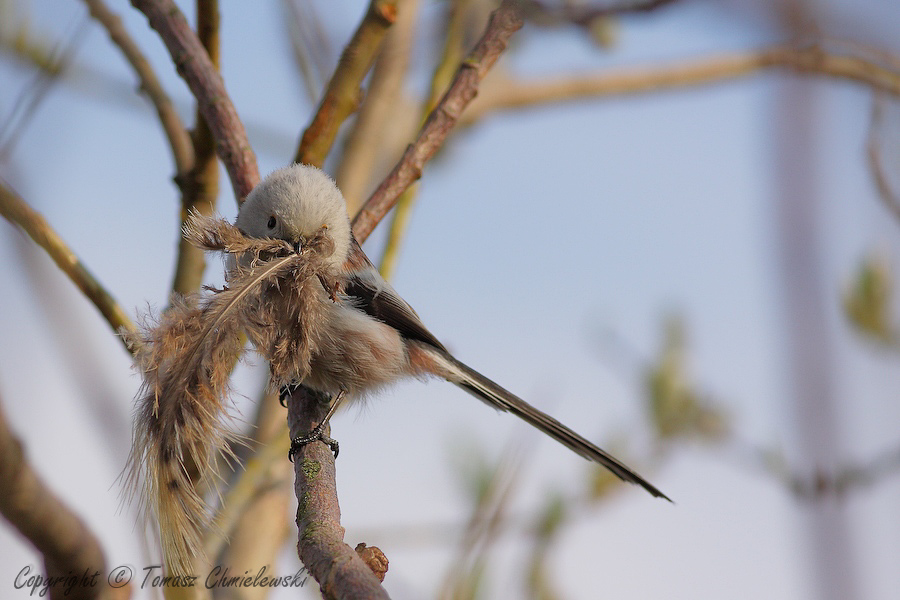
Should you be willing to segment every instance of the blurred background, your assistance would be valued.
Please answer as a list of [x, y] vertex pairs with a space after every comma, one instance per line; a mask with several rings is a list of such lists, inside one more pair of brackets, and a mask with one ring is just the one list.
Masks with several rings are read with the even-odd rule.
[[[417, 186], [405, 228], [386, 219], [363, 247], [376, 264], [389, 251], [392, 283], [457, 357], [623, 458], [674, 500], [672, 505], [624, 485], [507, 415], [496, 414], [446, 382], [405, 382], [337, 415], [331, 426], [341, 445], [337, 482], [347, 542], [380, 546], [391, 562], [385, 585], [392, 597], [629, 598], [897, 598], [900, 593], [900, 482], [899, 303], [892, 292], [900, 250], [900, 106], [865, 82], [761, 66], [635, 93], [595, 90], [586, 84], [526, 102], [524, 92], [549, 83], [633, 74], [649, 81], [668, 67], [716, 64], [778, 45], [864, 59], [900, 72], [900, 5], [889, 0], [684, 1], [612, 18], [590, 16], [605, 3], [541, 3], [484, 83], [479, 97]], [[134, 73], [82, 2], [0, 1], [0, 178], [41, 213], [134, 319], [167, 306], [178, 248], [180, 200], [169, 147], [152, 105], [140, 94]], [[110, 567], [158, 565], [159, 553], [138, 522], [136, 506], [121, 502], [120, 475], [129, 451], [132, 403], [141, 381], [128, 355], [96, 310], [27, 236], [7, 222], [0, 224], [0, 399], [38, 474], [99, 535]], [[343, 47], [366, 12], [366, 1], [221, 2], [221, 71], [265, 174], [290, 162]], [[372, 75], [390, 83], [363, 141], [361, 117], [347, 123], [325, 166], [356, 206], [367, 197], [413, 138], [452, 24], [463, 55], [483, 32], [492, 3], [400, 0], [400, 14]], [[189, 125], [195, 105], [155, 32], [129, 4], [110, 2]], [[42, 564], [32, 547], [4, 522], [0, 524], [0, 587], [8, 597], [25, 597], [12, 583], [24, 566]], [[252, 352], [234, 375], [234, 413], [244, 425], [254, 422], [267, 368]], [[296, 571], [294, 503], [283, 508], [283, 543], [274, 571], [280, 575]], [[216, 212], [233, 220], [237, 202], [222, 169]], [[203, 283], [222, 284], [221, 261], [210, 256]], [[134, 598], [157, 597], [158, 591], [134, 588]], [[194, 4], [178, 2], [191, 19]]]

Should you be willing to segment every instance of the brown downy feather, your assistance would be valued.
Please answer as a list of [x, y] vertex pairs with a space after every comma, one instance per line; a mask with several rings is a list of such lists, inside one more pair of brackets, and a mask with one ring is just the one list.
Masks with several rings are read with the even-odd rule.
[[229, 374], [244, 349], [244, 334], [271, 364], [273, 387], [306, 376], [312, 352], [309, 328], [329, 280], [323, 261], [334, 252], [334, 245], [324, 228], [297, 253], [283, 240], [246, 238], [236, 227], [222, 220], [193, 214], [184, 228], [185, 237], [200, 248], [239, 255], [222, 290], [208, 289], [176, 300], [154, 325], [145, 326], [131, 341], [136, 349], [135, 360], [145, 378], [137, 402], [132, 454], [129, 460], [129, 490], [137, 493], [158, 518], [163, 547], [170, 572], [188, 574], [194, 558], [201, 554], [202, 532], [209, 522], [209, 511], [196, 486], [215, 471], [217, 453], [227, 453], [229, 433], [223, 421]]

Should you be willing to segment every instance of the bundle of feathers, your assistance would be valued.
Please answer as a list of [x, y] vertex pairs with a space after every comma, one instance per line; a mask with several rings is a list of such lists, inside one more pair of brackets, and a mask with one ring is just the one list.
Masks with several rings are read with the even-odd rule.
[[155, 323], [146, 322], [139, 332], [127, 336], [144, 379], [138, 401], [132, 454], [129, 460], [128, 487], [156, 512], [170, 570], [187, 574], [193, 558], [201, 553], [201, 533], [210, 520], [206, 504], [197, 489], [201, 474], [213, 473], [220, 454], [229, 455], [228, 430], [222, 418], [229, 376], [248, 339], [271, 366], [270, 388], [276, 389], [307, 376], [313, 349], [309, 329], [319, 316], [313, 313], [321, 303], [305, 300], [325, 294], [334, 302], [339, 301], [337, 283], [329, 280], [324, 264], [334, 251], [333, 241], [324, 227], [298, 250], [283, 240], [246, 237], [239, 229], [224, 220], [192, 213], [184, 228], [184, 236], [193, 244], [205, 250], [229, 254], [225, 288], [210, 288], [176, 299]]

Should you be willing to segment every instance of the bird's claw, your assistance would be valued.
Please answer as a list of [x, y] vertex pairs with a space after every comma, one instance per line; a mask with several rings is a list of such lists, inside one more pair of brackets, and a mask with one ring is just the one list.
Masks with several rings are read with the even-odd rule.
[[325, 423], [319, 423], [314, 429], [307, 433], [291, 439], [291, 443], [288, 455], [289, 461], [294, 462], [294, 455], [302, 448], [311, 442], [320, 441], [328, 445], [336, 459], [339, 453], [339, 446], [338, 442], [324, 433], [325, 429]]

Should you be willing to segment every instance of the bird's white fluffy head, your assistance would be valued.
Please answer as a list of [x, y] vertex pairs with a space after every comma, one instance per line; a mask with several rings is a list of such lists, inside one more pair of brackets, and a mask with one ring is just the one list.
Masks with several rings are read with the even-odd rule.
[[318, 168], [307, 165], [294, 164], [275, 171], [269, 175], [251, 191], [240, 208], [235, 224], [244, 234], [251, 237], [284, 239], [292, 244], [313, 237], [325, 225], [335, 244], [335, 251], [332, 257], [337, 267], [341, 265], [349, 254], [351, 243], [351, 229], [344, 198], [332, 179]]

